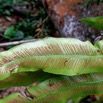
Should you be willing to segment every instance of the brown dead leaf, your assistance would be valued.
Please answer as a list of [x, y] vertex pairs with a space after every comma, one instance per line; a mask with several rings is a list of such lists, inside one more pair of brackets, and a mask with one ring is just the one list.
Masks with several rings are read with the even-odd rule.
[[16, 16], [10, 15], [12, 16], [6, 17], [8, 16], [4, 16], [0, 17], [0, 25], [1, 23], [0, 27], [4, 29], [6, 29], [9, 25], [13, 25], [22, 20], [22, 19]]

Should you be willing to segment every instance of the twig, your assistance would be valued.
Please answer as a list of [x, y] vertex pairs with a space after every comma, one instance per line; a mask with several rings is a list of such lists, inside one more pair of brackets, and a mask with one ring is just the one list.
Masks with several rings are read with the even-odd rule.
[[25, 40], [12, 42], [4, 43], [0, 43], [0, 47], [11, 46], [12, 45], [16, 45], [29, 42], [37, 41], [37, 39], [32, 39], [28, 40]]

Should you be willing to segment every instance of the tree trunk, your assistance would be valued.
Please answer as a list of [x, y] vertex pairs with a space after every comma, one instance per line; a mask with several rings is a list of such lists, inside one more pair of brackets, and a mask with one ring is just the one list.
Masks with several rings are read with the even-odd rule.
[[94, 0], [96, 1], [90, 0], [42, 0], [42, 1], [44, 5], [44, 6], [48, 12], [49, 15], [53, 22], [55, 26], [59, 31], [61, 36], [64, 37], [74, 37], [84, 41], [87, 40], [91, 40], [89, 41], [94, 42], [95, 38], [99, 36], [101, 36], [101, 31], [98, 30], [88, 26], [80, 21], [81, 18], [90, 17], [99, 16], [103, 15], [103, 3], [98, 3], [99, 0]]

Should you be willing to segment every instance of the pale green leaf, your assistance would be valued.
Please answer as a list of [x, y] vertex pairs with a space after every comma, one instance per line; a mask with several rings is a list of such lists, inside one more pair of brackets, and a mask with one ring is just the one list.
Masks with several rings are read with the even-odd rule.
[[20, 72], [25, 72], [32, 71], [43, 70], [43, 71], [55, 74], [70, 75], [74, 75], [88, 73], [102, 71], [103, 66], [102, 59], [103, 61], [103, 57], [98, 55], [97, 48], [96, 48], [89, 42], [83, 42], [77, 39], [69, 38], [46, 38], [46, 39], [35, 41], [37, 42], [26, 43], [19, 46], [17, 46], [7, 51], [0, 53], [0, 78], [4, 77], [4, 78], [9, 76], [10, 74]]

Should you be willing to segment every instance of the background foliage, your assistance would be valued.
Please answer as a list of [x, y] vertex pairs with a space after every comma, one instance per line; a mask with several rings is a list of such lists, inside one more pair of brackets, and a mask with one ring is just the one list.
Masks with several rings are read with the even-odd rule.
[[[53, 36], [55, 34], [56, 30], [54, 27], [54, 26], [51, 21], [47, 14], [45, 9], [43, 7], [42, 3], [38, 0], [24, 0], [26, 1], [20, 0], [9, 0], [5, 2], [3, 1], [5, 0], [0, 0], [0, 5], [1, 3], [0, 10], [0, 16], [7, 17], [10, 19], [10, 18], [15, 16], [16, 20], [17, 21], [13, 24], [10, 24], [7, 28], [3, 29], [2, 24], [0, 28], [1, 29], [2, 37], [8, 41], [12, 41], [25, 39], [42, 38], [46, 36]], [[4, 32], [4, 36], [3, 34]]]

